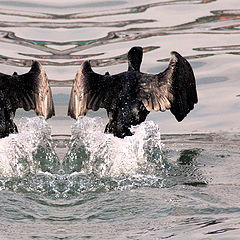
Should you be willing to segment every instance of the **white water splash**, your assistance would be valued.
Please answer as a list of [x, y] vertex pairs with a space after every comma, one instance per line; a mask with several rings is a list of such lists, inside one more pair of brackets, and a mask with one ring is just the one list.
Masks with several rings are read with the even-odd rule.
[[11, 134], [7, 137], [0, 139], [0, 177], [6, 177], [21, 176], [28, 172], [32, 172], [36, 171], [36, 165], [33, 160], [33, 154], [41, 142], [46, 136], [49, 137], [51, 132], [50, 128], [46, 122], [43, 117], [36, 117], [32, 118], [22, 118], [18, 127], [19, 133], [17, 134]]
[[[78, 147], [83, 146], [89, 155], [89, 158], [82, 171], [87, 174], [92, 173], [96, 174], [100, 177], [115, 177], [123, 175], [138, 177], [136, 176], [141, 173], [141, 166], [148, 164], [151, 165], [151, 162], [155, 161], [161, 162], [161, 148], [162, 146], [160, 136], [160, 131], [157, 125], [151, 121], [147, 121], [136, 127], [131, 128], [135, 135], [131, 136], [128, 136], [123, 139], [115, 137], [111, 134], [103, 134], [104, 124], [100, 118], [96, 118], [82, 117], [84, 118], [79, 118], [72, 128], [72, 144]], [[72, 150], [70, 146], [70, 152]]]

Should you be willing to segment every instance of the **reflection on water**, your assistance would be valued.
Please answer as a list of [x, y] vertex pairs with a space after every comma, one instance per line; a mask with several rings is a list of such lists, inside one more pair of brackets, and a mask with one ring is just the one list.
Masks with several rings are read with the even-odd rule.
[[[117, 12], [113, 10], [107, 13], [99, 15], [82, 15], [78, 13], [68, 14], [48, 14], [32, 12], [20, 13], [12, 12], [7, 9], [2, 9], [0, 15], [15, 16], [21, 17], [22, 21], [0, 21], [1, 33], [0, 43], [19, 45], [49, 53], [46, 55], [34, 54], [19, 52], [18, 54], [33, 58], [46, 59], [46, 61], [40, 60], [43, 65], [65, 66], [74, 65], [80, 65], [82, 61], [60, 62], [50, 61], [56, 59], [82, 59], [96, 57], [105, 53], [103, 52], [96, 52], [93, 54], [74, 54], [94, 47], [107, 45], [115, 43], [128, 42], [136, 40], [154, 37], [162, 37], [167, 35], [198, 34], [238, 34], [240, 23], [240, 10], [227, 10], [211, 11], [211, 15], [198, 18], [192, 22], [166, 27], [140, 27], [142, 25], [147, 25], [147, 23], [156, 22], [156, 19], [133, 19], [117, 21], [101, 21], [103, 16], [112, 16], [136, 13], [141, 13], [151, 8], [167, 5], [171, 3], [155, 3], [132, 8], [123, 11]], [[72, 29], [76, 30], [84, 28], [127, 28], [123, 30], [108, 31], [106, 36], [99, 38], [86, 40], [60, 41], [43, 40], [22, 38], [13, 33], [15, 32], [4, 30], [8, 28], [22, 28], [28, 28], [43, 29], [45, 28], [54, 30], [63, 29]], [[92, 63], [94, 67], [103, 66], [107, 66], [126, 62], [126, 58], [119, 62], [123, 55], [108, 58], [102, 59], [94, 59]], [[1, 60], [2, 63], [18, 66], [30, 66], [30, 59], [14, 58], [2, 55]], [[219, 51], [220, 49], [231, 54], [230, 50], [239, 50], [239, 45], [228, 45], [230, 46], [205, 48], [193, 48], [197, 51]], [[98, 21], [78, 21], [78, 19], [90, 19], [95, 17]], [[146, 52], [157, 49], [159, 46], [153, 47], [146, 47]], [[43, 21], [39, 22], [35, 19], [51, 19], [51, 21]], [[63, 50], [56, 48], [59, 46], [66, 46]], [[191, 57], [199, 58], [199, 55], [196, 54]], [[173, 1], [172, 4], [178, 4], [178, 1]], [[25, 21], [30, 18], [33, 21]], [[131, 25], [135, 25], [139, 27], [131, 27]], [[201, 58], [206, 57], [202, 53]], [[58, 22], [62, 20], [63, 18], [65, 22]], [[234, 52], [235, 55], [240, 52]]]
[[[128, 236], [129, 228], [138, 232], [142, 229], [149, 231], [145, 226], [146, 222], [154, 229], [147, 238], [156, 237], [174, 237], [182, 239], [186, 238], [186, 234], [198, 239], [206, 234], [219, 236], [223, 233], [229, 232], [233, 238], [239, 230], [237, 220], [239, 216], [239, 191], [237, 183], [239, 179], [237, 167], [229, 171], [229, 167], [237, 166], [239, 157], [239, 135], [196, 134], [176, 135], [163, 135], [161, 141], [158, 127], [152, 122], [146, 122], [135, 128], [135, 135], [124, 140], [102, 133], [105, 124], [98, 125], [99, 119], [85, 118], [79, 119], [73, 127], [73, 135], [71, 139], [67, 136], [56, 136], [51, 140], [49, 127], [43, 119], [37, 118], [23, 119], [19, 135], [11, 136], [1, 140], [2, 151], [7, 148], [14, 148], [16, 153], [21, 152], [21, 154], [8, 156], [8, 152], [0, 156], [8, 158], [9, 169], [18, 169], [18, 172], [10, 171], [0, 178], [1, 220], [0, 232], [6, 237], [10, 236], [14, 239], [18, 239], [19, 231], [17, 225], [21, 226], [22, 236], [47, 239], [59, 239], [64, 238], [77, 239], [87, 233], [98, 238], [111, 239], [116, 233], [99, 229], [104, 225], [108, 229], [112, 227], [119, 230], [124, 236]], [[28, 142], [28, 147], [22, 152], [23, 138], [26, 142], [33, 138], [32, 145]], [[8, 220], [12, 220], [11, 229], [15, 231], [10, 233], [6, 224]], [[1, 158], [1, 166], [7, 163]], [[123, 147], [119, 148], [120, 143]]]

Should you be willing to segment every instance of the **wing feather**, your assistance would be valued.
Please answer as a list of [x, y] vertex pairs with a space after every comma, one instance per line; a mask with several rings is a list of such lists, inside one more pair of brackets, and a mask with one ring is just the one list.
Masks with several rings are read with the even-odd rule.
[[22, 108], [27, 111], [33, 109], [37, 115], [42, 115], [47, 119], [55, 115], [51, 89], [45, 71], [39, 62], [33, 61], [32, 67], [29, 72], [18, 76], [15, 72], [11, 77], [10, 75], [0, 74], [0, 94], [10, 101], [11, 109], [15, 109]]
[[138, 88], [138, 99], [141, 100], [148, 111], [153, 110], [159, 111], [164, 111], [168, 109], [171, 111], [178, 121], [182, 121], [189, 112], [194, 108], [194, 104], [198, 102], [195, 79], [193, 71], [190, 65], [186, 59], [176, 52], [171, 52], [172, 56], [170, 60], [168, 68], [162, 73], [156, 75], [148, 74], [142, 74], [139, 80]]
[[122, 87], [121, 82], [121, 78], [118, 78], [117, 75], [112, 76], [108, 74], [103, 75], [95, 73], [92, 69], [89, 61], [84, 61], [80, 67], [76, 75], [72, 88], [71, 93], [68, 110], [68, 115], [76, 119], [80, 116], [86, 114], [90, 109], [96, 111], [100, 108], [110, 109], [113, 105], [117, 95], [119, 91]]

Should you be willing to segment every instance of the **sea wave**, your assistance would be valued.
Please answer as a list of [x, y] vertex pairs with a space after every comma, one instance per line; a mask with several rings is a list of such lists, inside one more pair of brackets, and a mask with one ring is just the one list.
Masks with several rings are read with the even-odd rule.
[[39, 146], [45, 144], [46, 140], [50, 138], [51, 130], [49, 126], [43, 117], [36, 117], [32, 118], [22, 118], [18, 127], [19, 133], [15, 134], [11, 134], [7, 137], [0, 139], [0, 177], [11, 177], [22, 176], [28, 173], [36, 172], [38, 164], [34, 159], [33, 155], [36, 151]]
[[162, 146], [160, 132], [158, 125], [151, 121], [147, 121], [136, 127], [131, 128], [135, 135], [126, 137], [123, 139], [117, 138], [110, 134], [103, 133], [104, 123], [101, 119], [85, 117], [83, 118], [79, 118], [72, 129], [72, 137], [70, 147], [65, 159], [78, 159], [78, 152], [85, 152], [87, 161], [83, 165], [82, 172], [87, 173], [94, 173], [101, 177], [105, 176], [114, 177], [121, 175], [130, 175], [132, 176], [139, 173], [144, 165], [150, 165], [153, 163], [158, 163], [162, 164], [161, 152]]

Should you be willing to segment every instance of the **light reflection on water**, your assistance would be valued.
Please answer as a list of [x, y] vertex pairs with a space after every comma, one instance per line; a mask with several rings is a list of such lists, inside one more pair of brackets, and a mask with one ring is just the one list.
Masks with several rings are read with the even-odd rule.
[[[57, 112], [57, 116], [49, 120], [47, 125], [40, 120], [28, 119], [27, 127], [17, 119], [17, 123], [23, 126], [23, 134], [7, 139], [1, 140], [0, 151], [1, 162], [0, 195], [1, 214], [0, 239], [45, 239], [83, 239], [87, 238], [100, 239], [204, 239], [208, 238], [221, 239], [238, 239], [239, 233], [239, 125], [240, 109], [239, 96], [240, 92], [239, 71], [239, 41], [240, 9], [237, 9], [238, 0], [216, 0], [114, 1], [60, 1], [57, 5], [54, 1], [1, 1], [0, 18], [0, 71], [10, 74], [16, 71], [22, 73], [28, 71], [32, 59], [37, 59], [43, 64], [51, 81]], [[152, 113], [135, 137], [122, 143], [114, 138], [103, 137], [101, 121], [97, 119], [97, 128], [93, 123], [96, 119], [85, 119], [83, 129], [77, 122], [73, 136], [70, 140], [71, 126], [75, 123], [66, 116], [71, 83], [79, 66], [83, 60], [90, 59], [95, 71], [102, 73], [108, 71], [112, 74], [127, 70], [126, 53], [133, 46], [139, 45], [144, 48], [144, 58], [141, 71], [155, 73], [165, 70], [172, 49], [178, 51], [190, 61], [196, 75], [199, 98], [199, 102], [194, 109], [181, 124], [177, 123], [170, 113]], [[96, 113], [90, 113], [91, 117], [102, 117], [106, 121], [106, 115], [103, 110]], [[27, 113], [19, 110], [17, 114], [18, 119], [23, 116], [34, 117], [33, 112]], [[96, 127], [86, 132], [87, 123]], [[127, 156], [132, 159], [131, 164], [127, 164]], [[9, 151], [8, 146], [15, 146], [15, 150]], [[159, 136], [151, 134], [151, 127]], [[30, 126], [32, 131], [28, 133], [24, 132]], [[53, 137], [49, 136], [51, 126]], [[150, 133], [150, 142], [146, 140]], [[125, 147], [120, 152], [120, 146]]]
[[[195, 1], [168, 1], [147, 3], [143, 1], [130, 3], [122, 2], [115, 3], [106, 1], [107, 5], [99, 7], [99, 11], [94, 11], [87, 6], [88, 2], [82, 3], [81, 8], [73, 1], [70, 5], [76, 4], [74, 9], [68, 8], [66, 3], [61, 4], [53, 12], [51, 4], [36, 8], [38, 2], [32, 3], [20, 0], [19, 5], [24, 3], [29, 5], [20, 7], [22, 11], [16, 11], [16, 2], [8, 3], [2, 2], [0, 29], [0, 45], [2, 50], [0, 58], [0, 65], [3, 72], [10, 73], [17, 70], [22, 73], [27, 71], [32, 59], [37, 59], [45, 66], [53, 88], [54, 97], [64, 94], [66, 99], [68, 98], [71, 84], [79, 65], [86, 59], [90, 59], [95, 71], [102, 73], [108, 71], [112, 74], [126, 70], [126, 53], [133, 45], [140, 45], [144, 47], [144, 58], [141, 71], [156, 73], [162, 71], [166, 68], [170, 51], [174, 50], [178, 51], [190, 61], [194, 69], [198, 84], [199, 102], [194, 111], [189, 114], [185, 121], [179, 124], [168, 114], [151, 113], [147, 119], [159, 122], [164, 133], [173, 133], [217, 131], [222, 130], [229, 131], [239, 131], [238, 121], [231, 121], [239, 117], [239, 111], [233, 111], [233, 106], [239, 106], [239, 101], [236, 97], [239, 93], [239, 83], [235, 79], [238, 74], [239, 36], [239, 9], [232, 10], [235, 0], [227, 3], [222, 1]], [[57, 103], [57, 117], [50, 120], [54, 133], [59, 134], [71, 133], [69, 127], [73, 122], [66, 115], [67, 102], [63, 104]], [[224, 96], [216, 101], [212, 101], [212, 88], [216, 90], [216, 96]], [[205, 124], [212, 121], [216, 124]], [[60, 116], [62, 120], [60, 124], [58, 120]], [[207, 84], [211, 83], [211, 89]], [[200, 115], [205, 117], [199, 119]]]

